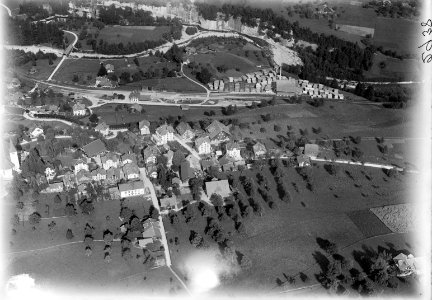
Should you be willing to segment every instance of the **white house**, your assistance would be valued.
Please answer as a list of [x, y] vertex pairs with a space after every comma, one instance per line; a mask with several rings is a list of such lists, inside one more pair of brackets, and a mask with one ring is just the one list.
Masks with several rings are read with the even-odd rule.
[[238, 144], [233, 142], [228, 142], [226, 145], [226, 154], [232, 158], [236, 160], [242, 160], [242, 158], [240, 154], [240, 148]]
[[141, 135], [149, 135], [150, 133], [150, 122], [146, 120], [143, 120], [139, 122], [139, 128]]
[[118, 155], [114, 153], [110, 152], [105, 155], [106, 156], [101, 157], [101, 162], [104, 169], [107, 170], [111, 168], [112, 167], [117, 168], [119, 165], [120, 161]]
[[85, 105], [80, 103], [75, 103], [72, 108], [74, 117], [75, 116], [85, 116], [86, 114], [86, 109]]
[[107, 174], [106, 170], [102, 168], [100, 168], [93, 170], [91, 173], [92, 180], [97, 181], [106, 180]]
[[141, 181], [133, 181], [128, 183], [120, 184], [118, 186], [121, 198], [133, 197], [134, 196], [144, 195], [145, 192], [144, 187], [144, 183]]
[[265, 145], [259, 142], [252, 146], [255, 157], [259, 157], [265, 155], [266, 153], [266, 149]]
[[52, 178], [53, 180], [56, 174], [55, 168], [52, 166], [48, 165], [45, 170], [45, 175], [48, 181], [52, 180]]
[[172, 126], [164, 124], [156, 129], [156, 133], [153, 136], [153, 138], [157, 145], [163, 145], [167, 143], [169, 141], [173, 141], [174, 139], [174, 130], [172, 127]]
[[31, 138], [36, 138], [42, 135], [43, 135], [44, 132], [42, 128], [36, 125], [32, 125], [34, 126], [31, 126], [29, 130], [29, 134]]
[[212, 153], [211, 152], [211, 145], [210, 140], [208, 136], [202, 136], [204, 137], [200, 137], [195, 140], [195, 145], [197, 150], [199, 154], [203, 154], [203, 155]]
[[87, 162], [82, 159], [76, 159], [74, 165], [74, 172], [76, 175], [79, 171], [84, 170], [89, 171], [89, 168]]
[[145, 163], [146, 164], [152, 163], [155, 164], [156, 162], [157, 156], [159, 152], [156, 146], [152, 146], [150, 145], [143, 150], [143, 155]]

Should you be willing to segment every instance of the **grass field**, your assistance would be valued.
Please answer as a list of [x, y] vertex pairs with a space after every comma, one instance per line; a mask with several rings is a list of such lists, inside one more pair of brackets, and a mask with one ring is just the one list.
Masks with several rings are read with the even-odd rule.
[[[379, 53], [375, 53], [372, 67], [369, 71], [365, 71], [364, 74], [366, 79], [375, 79], [379, 78], [385, 80], [412, 81], [417, 81], [421, 79], [421, 71], [420, 73], [421, 64], [419, 61], [412, 59], [407, 59], [401, 60], [394, 58], [389, 57], [382, 54], [378, 52]], [[381, 69], [380, 65], [381, 61], [385, 63], [385, 67]]]
[[148, 40], [158, 40], [162, 39], [162, 35], [167, 32], [169, 32], [169, 26], [110, 26], [105, 26], [100, 32], [98, 39], [98, 44], [100, 39], [109, 43], [120, 43], [127, 44], [128, 42], [133, 43], [142, 42]]
[[49, 65], [49, 60], [47, 59], [43, 59], [37, 60], [37, 64], [35, 67], [37, 71], [37, 72], [33, 74], [29, 74], [29, 70], [33, 67], [32, 62], [29, 62], [23, 65], [19, 66], [17, 66], [15, 71], [26, 75], [38, 80], [44, 80], [48, 79], [48, 78], [62, 59], [63, 58], [59, 57], [55, 60], [54, 60], [52, 65]]
[[152, 90], [162, 91], [177, 92], [189, 92], [194, 93], [196, 92], [205, 93], [205, 90], [200, 86], [186, 78], [182, 77], [165, 77], [167, 78], [153, 79], [147, 79], [137, 82], [126, 85], [126, 86], [131, 88], [136, 87], [141, 87], [142, 85], [153, 88]]

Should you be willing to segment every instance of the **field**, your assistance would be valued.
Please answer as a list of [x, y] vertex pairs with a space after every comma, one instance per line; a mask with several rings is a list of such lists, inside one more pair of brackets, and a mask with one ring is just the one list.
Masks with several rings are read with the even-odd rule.
[[37, 71], [37, 72], [33, 74], [29, 74], [29, 70], [33, 67], [32, 62], [29, 62], [23, 65], [19, 66], [16, 67], [15, 70], [17, 73], [21, 73], [31, 77], [38, 80], [45, 80], [49, 77], [60, 61], [61, 61], [62, 57], [57, 57], [57, 59], [53, 60], [53, 64], [49, 66], [49, 60], [47, 59], [43, 59], [37, 60], [37, 64], [35, 67]]
[[147, 79], [137, 82], [126, 85], [129, 88], [145, 86], [150, 88], [153, 90], [162, 91], [175, 92], [196, 93], [196, 92], [200, 93], [204, 93], [206, 91], [202, 87], [193, 82], [186, 78], [182, 77], [165, 77], [167, 78], [153, 79]]
[[162, 35], [167, 32], [169, 32], [169, 26], [110, 26], [105, 26], [100, 32], [98, 39], [98, 44], [100, 40], [105, 41], [109, 43], [124, 43], [122, 44], [142, 42], [148, 40], [154, 40], [154, 41], [162, 39]]
[[[365, 71], [364, 74], [366, 79], [375, 79], [405, 81], [416, 81], [421, 80], [421, 73], [420, 69], [421, 67], [420, 62], [414, 59], [407, 59], [401, 60], [394, 58], [389, 57], [384, 55], [380, 53], [375, 53], [372, 67], [369, 71]], [[384, 68], [379, 67], [381, 62], [386, 63]]]
[[403, 233], [410, 232], [415, 230], [415, 216], [420, 212], [416, 211], [414, 206], [406, 204], [401, 204], [399, 205], [392, 205], [388, 206], [371, 208], [371, 210], [389, 229], [393, 232]]
[[[377, 17], [373, 9], [365, 9], [360, 6], [347, 4], [339, 4], [338, 9], [341, 13], [340, 17], [335, 17], [335, 23], [339, 24], [374, 28], [373, 42], [377, 46], [383, 46], [383, 48], [396, 51], [400, 54], [412, 53], [416, 53], [415, 42], [417, 37], [416, 32], [416, 22], [404, 19], [397, 19]], [[293, 21], [298, 21], [303, 26], [309, 27], [312, 31], [335, 36], [361, 45], [362, 36], [332, 29], [328, 26], [328, 22], [325, 18], [317, 19], [303, 19], [296, 15], [292, 17], [288, 17], [286, 11], [282, 14]], [[391, 34], [396, 32], [398, 34]]]

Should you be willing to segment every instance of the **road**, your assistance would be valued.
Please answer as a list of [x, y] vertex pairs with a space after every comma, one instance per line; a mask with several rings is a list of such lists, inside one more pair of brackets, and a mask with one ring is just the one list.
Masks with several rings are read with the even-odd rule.
[[[61, 60], [57, 66], [48, 78], [47, 81], [51, 81], [54, 75], [58, 70], [61, 66], [64, 61], [67, 57], [67, 55], [63, 55], [63, 56]], [[72, 43], [72, 47], [76, 44], [78, 40], [78, 36], [74, 33], [70, 31], [64, 30], [62, 31], [69, 33], [73, 35], [75, 39]]]
[[[159, 222], [161, 230], [160, 230], [162, 237], [162, 243], [164, 247], [165, 257], [166, 261], [166, 265], [172, 273], [179, 281], [185, 289], [188, 294], [191, 295], [191, 293], [189, 289], [185, 283], [181, 278], [172, 268], [171, 258], [165, 230], [164, 225], [162, 218], [162, 214], [159, 214]], [[139, 168], [140, 172], [140, 175], [145, 187], [149, 188], [153, 205], [160, 213], [160, 207], [158, 201], [153, 184], [148, 177], [145, 168]]]
[[5, 5], [0, 3], [0, 7], [1, 6], [6, 9], [9, 16], [9, 17], [13, 17], [12, 16], [10, 8]]
[[186, 143], [178, 134], [174, 134], [174, 137], [177, 142], [178, 142], [185, 148], [196, 158], [199, 160], [201, 160], [201, 158], [197, 152], [197, 151], [193, 149], [193, 148], [186, 144]]
[[72, 126], [80, 126], [77, 124], [75, 124], [71, 122], [64, 120], [53, 118], [38, 118], [32, 117], [27, 113], [24, 112], [23, 115], [23, 117], [29, 120], [36, 121], [40, 121], [55, 122], [53, 121], [61, 122], [67, 125]]
[[194, 83], [200, 86], [206, 90], [207, 95], [204, 101], [203, 102], [203, 103], [207, 101], [209, 99], [210, 95], [210, 90], [204, 85], [194, 80], [186, 75], [183, 70], [184, 63], [182, 63], [181, 66], [181, 70], [180, 70], [182, 75], [186, 78], [193, 82]]

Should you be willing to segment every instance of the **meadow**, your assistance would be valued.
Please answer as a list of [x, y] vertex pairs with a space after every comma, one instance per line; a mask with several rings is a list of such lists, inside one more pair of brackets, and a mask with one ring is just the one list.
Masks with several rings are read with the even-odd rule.
[[158, 40], [163, 39], [162, 35], [170, 30], [169, 26], [105, 26], [100, 32], [98, 38], [98, 44], [100, 40], [102, 40], [108, 43], [118, 43], [122, 42], [124, 44], [136, 42], [140, 42], [148, 40], [152, 40], [154, 41]]

